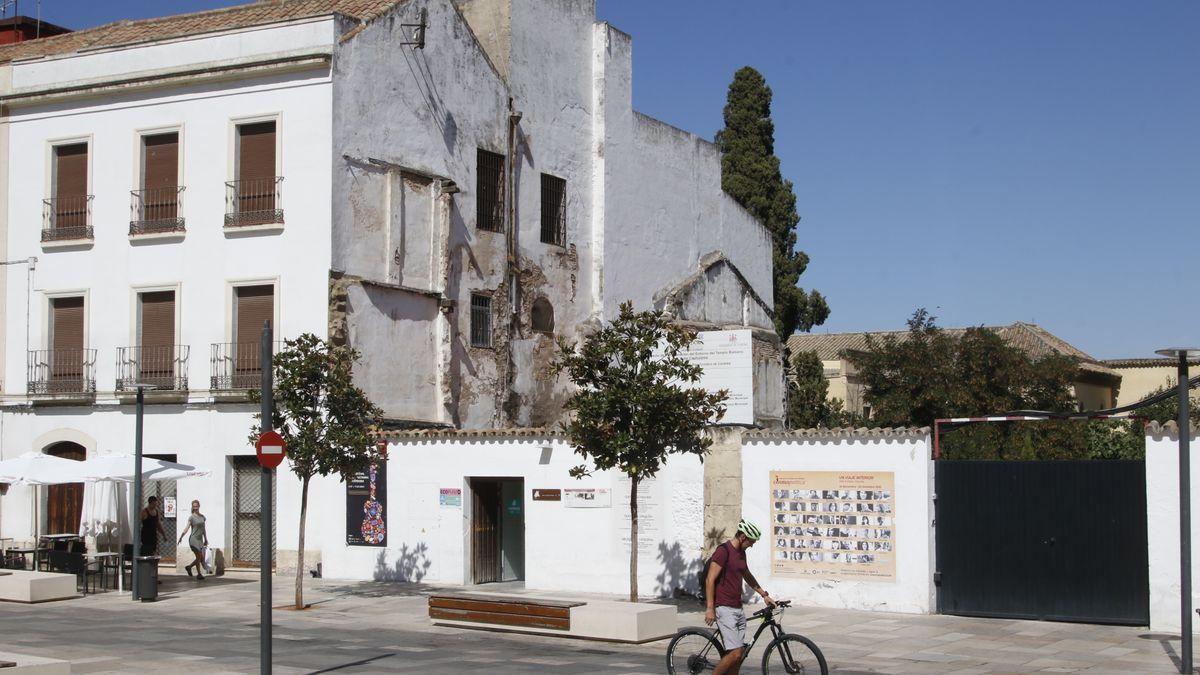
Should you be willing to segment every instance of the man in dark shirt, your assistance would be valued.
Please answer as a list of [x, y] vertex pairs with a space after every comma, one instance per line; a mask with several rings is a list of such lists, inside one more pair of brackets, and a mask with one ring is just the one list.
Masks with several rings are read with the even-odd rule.
[[710, 626], [716, 623], [720, 631], [726, 654], [714, 669], [714, 675], [735, 675], [739, 673], [746, 633], [746, 620], [742, 605], [742, 586], [743, 580], [771, 606], [774, 602], [748, 569], [745, 551], [754, 545], [761, 536], [761, 532], [757, 526], [743, 519], [739, 524], [734, 538], [720, 545], [713, 554], [705, 582], [707, 608], [705, 618], [706, 624]]

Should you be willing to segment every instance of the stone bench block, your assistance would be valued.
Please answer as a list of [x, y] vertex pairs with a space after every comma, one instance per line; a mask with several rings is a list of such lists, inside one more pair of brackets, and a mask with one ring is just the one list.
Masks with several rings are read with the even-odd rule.
[[0, 663], [8, 662], [17, 664], [15, 666], [2, 668], [2, 672], [6, 675], [71, 675], [71, 666], [68, 661], [18, 654], [0, 651]]
[[571, 609], [571, 636], [601, 640], [634, 643], [646, 642], [673, 636], [677, 630], [677, 612], [675, 606], [609, 601], [590, 601], [586, 604]]
[[[17, 602], [32, 603], [78, 597], [76, 575], [15, 570], [10, 574], [0, 578], [0, 600]], [[5, 669], [6, 675], [10, 669]]]

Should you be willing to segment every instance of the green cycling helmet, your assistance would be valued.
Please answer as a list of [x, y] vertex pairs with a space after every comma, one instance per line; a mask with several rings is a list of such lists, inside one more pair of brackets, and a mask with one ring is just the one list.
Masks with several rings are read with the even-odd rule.
[[744, 534], [748, 538], [752, 540], [757, 540], [761, 538], [761, 531], [757, 526], [744, 519], [739, 522], [736, 532]]

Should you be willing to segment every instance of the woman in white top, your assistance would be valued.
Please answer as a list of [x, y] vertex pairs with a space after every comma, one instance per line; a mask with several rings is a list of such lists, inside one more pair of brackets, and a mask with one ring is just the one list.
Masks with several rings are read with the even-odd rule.
[[184, 537], [190, 530], [189, 546], [195, 558], [194, 562], [184, 567], [190, 577], [192, 575], [192, 568], [195, 567], [198, 580], [204, 580], [203, 570], [212, 573], [204, 564], [204, 550], [208, 545], [206, 533], [206, 518], [200, 512], [200, 503], [197, 499], [191, 502], [191, 513], [188, 519], [187, 525], [180, 536], [179, 542], [181, 543]]

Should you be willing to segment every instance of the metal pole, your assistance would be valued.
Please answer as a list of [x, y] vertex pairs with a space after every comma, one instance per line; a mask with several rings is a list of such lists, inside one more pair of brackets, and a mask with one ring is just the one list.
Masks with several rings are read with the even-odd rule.
[[1181, 575], [1180, 579], [1181, 593], [1181, 635], [1182, 643], [1180, 672], [1189, 674], [1193, 672], [1193, 660], [1191, 552], [1191, 531], [1190, 446], [1188, 353], [1184, 349], [1178, 356], [1179, 458], [1180, 510]]
[[[272, 671], [272, 590], [271, 574], [272, 562], [273, 470], [263, 467], [261, 471], [261, 483], [262, 503], [260, 523], [261, 548], [260, 567], [260, 674], [269, 675]], [[260, 430], [265, 433], [272, 430], [273, 397], [272, 332], [270, 322], [266, 321], [263, 328], [261, 350], [261, 413]]]
[[136, 601], [140, 600], [140, 580], [138, 559], [141, 554], [140, 538], [141, 532], [141, 520], [140, 516], [143, 491], [141, 477], [142, 473], [144, 388], [139, 385], [136, 389], [135, 442], [135, 451], [134, 484], [135, 520], [133, 537], [132, 584], [132, 599]]

